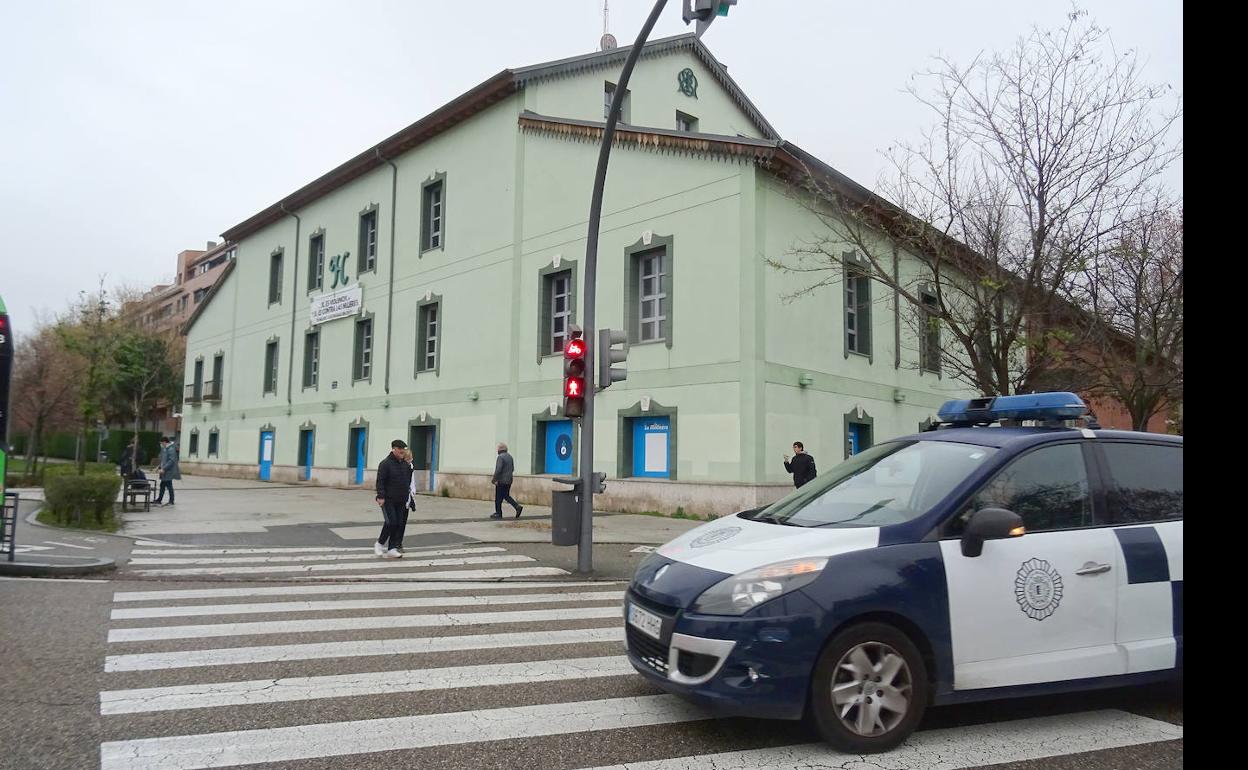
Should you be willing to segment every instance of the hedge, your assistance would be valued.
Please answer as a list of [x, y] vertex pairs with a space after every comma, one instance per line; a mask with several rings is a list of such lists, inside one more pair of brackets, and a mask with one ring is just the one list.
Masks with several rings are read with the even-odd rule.
[[71, 465], [68, 473], [59, 467], [49, 468], [45, 475], [44, 496], [48, 508], [62, 523], [69, 523], [71, 516], [80, 521], [84, 512], [91, 512], [97, 522], [102, 523], [106, 514], [111, 512], [120, 492], [122, 480], [110, 466], [102, 466], [108, 469], [107, 473], [101, 472], [98, 466], [82, 476], [76, 475], [76, 470]]
[[[41, 456], [51, 457], [71, 460], [75, 458], [76, 434], [71, 432], [60, 432], [46, 435], [42, 439]], [[101, 451], [107, 452], [110, 462], [115, 465], [119, 463], [123, 448], [130, 441], [134, 434], [131, 429], [111, 429], [108, 436], [98, 443]], [[138, 435], [145, 465], [154, 464], [160, 449], [161, 431], [140, 431]], [[12, 454], [25, 455], [29, 436], [23, 433], [12, 434]], [[86, 432], [85, 444], [88, 459], [93, 459], [99, 439], [96, 430]]]

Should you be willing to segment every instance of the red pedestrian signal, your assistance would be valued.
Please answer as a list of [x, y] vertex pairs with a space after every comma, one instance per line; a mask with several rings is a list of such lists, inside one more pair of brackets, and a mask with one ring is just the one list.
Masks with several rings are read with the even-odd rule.
[[582, 330], [573, 324], [569, 329], [569, 337], [564, 349], [564, 380], [563, 384], [564, 406], [564, 417], [578, 418], [584, 415], [584, 403], [586, 360], [588, 349], [587, 341], [582, 338]]

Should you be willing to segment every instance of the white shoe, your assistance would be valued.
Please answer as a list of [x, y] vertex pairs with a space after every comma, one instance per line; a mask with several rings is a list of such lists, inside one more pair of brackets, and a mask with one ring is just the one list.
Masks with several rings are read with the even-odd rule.
[[376, 556], [380, 557], [384, 557], [387, 551], [386, 547], [379, 542], [374, 542], [374, 551]]
[[396, 549], [391, 549], [386, 551], [384, 555], [385, 558], [402, 558], [403, 554]]

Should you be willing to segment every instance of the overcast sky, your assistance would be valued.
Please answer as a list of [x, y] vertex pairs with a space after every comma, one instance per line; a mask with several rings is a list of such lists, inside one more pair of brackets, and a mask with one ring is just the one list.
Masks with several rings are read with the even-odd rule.
[[[203, 246], [228, 228], [503, 69], [595, 51], [602, 31], [602, 0], [215, 0], [211, 2], [47, 0], [25, 3], [4, 1], [0, 5], [0, 226], [7, 244], [0, 254], [0, 289], [19, 335], [38, 310], [57, 311], [106, 273], [108, 285], [147, 286], [172, 277], [178, 251]], [[779, 133], [863, 184], [873, 187], [884, 165], [879, 152], [898, 138], [912, 138], [931, 117], [902, 89], [937, 51], [966, 62], [981, 51], [1006, 49], [1032, 26], [1057, 27], [1071, 7], [1067, 2], [1025, 0], [879, 0], [869, 3], [828, 0], [741, 0], [728, 18], [718, 20], [703, 39]], [[1110, 29], [1116, 48], [1139, 50], [1148, 79], [1182, 90], [1181, 0], [1078, 0], [1097, 22]], [[622, 45], [632, 42], [653, 0], [611, 0], [610, 28]], [[678, 0], [671, 0], [652, 37], [683, 33]], [[1167, 179], [1181, 193], [1181, 165]]]

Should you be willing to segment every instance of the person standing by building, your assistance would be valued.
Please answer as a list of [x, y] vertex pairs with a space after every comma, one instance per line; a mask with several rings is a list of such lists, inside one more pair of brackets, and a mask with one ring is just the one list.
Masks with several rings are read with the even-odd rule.
[[383, 514], [383, 527], [374, 548], [376, 555], [388, 558], [401, 558], [404, 533], [407, 515], [406, 509], [410, 493], [412, 466], [402, 458], [407, 446], [404, 441], [397, 439], [391, 443], [392, 450], [379, 464], [376, 476], [376, 501]]
[[524, 507], [513, 499], [510, 495], [514, 471], [514, 460], [507, 450], [507, 445], [501, 441], [497, 446], [497, 457], [492, 482], [495, 486], [495, 498], [494, 511], [490, 519], [502, 519], [501, 503], [505, 501], [515, 508], [515, 518], [519, 518]]
[[795, 453], [791, 462], [788, 454], [783, 455], [784, 465], [786, 471], [792, 474], [795, 487], [799, 488], [816, 477], [816, 470], [814, 458], [804, 451], [804, 444], [798, 440], [792, 446]]
[[167, 488], [169, 494], [168, 506], [174, 506], [174, 494], [173, 481], [181, 479], [177, 452], [169, 437], [162, 435], [158, 464], [158, 470], [160, 483], [158, 495], [155, 505], [164, 505], [163, 500], [164, 494]]

